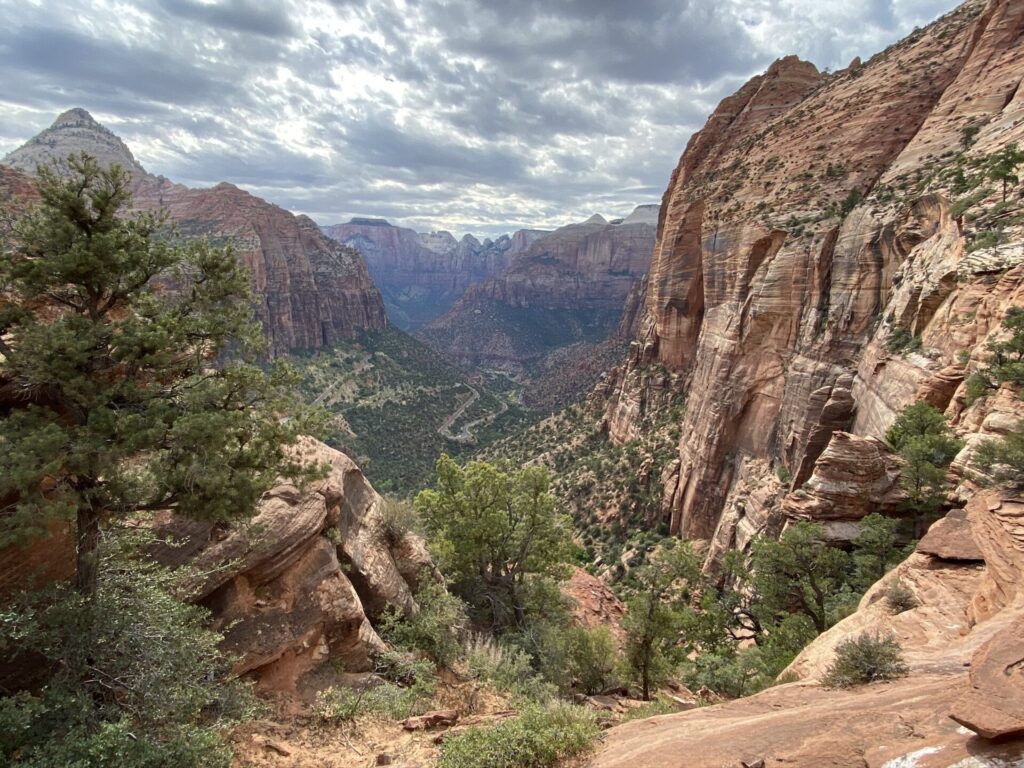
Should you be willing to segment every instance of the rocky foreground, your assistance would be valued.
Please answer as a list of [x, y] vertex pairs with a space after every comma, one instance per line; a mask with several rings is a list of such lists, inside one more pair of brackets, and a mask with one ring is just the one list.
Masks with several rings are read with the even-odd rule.
[[[826, 632], [805, 649], [786, 672], [802, 680], [777, 686], [752, 697], [684, 713], [634, 722], [611, 729], [591, 764], [596, 768], [701, 768], [773, 766], [856, 768], [998, 768], [1024, 765], [1024, 502], [991, 491], [975, 494], [965, 513], [957, 512], [936, 524], [914, 554], [865, 595], [857, 612]], [[891, 633], [899, 639], [911, 671], [904, 679], [841, 691], [824, 689], [817, 683], [831, 661], [838, 642], [865, 631]], [[887, 584], [897, 578], [912, 591], [918, 606], [894, 616], [884, 597]]]

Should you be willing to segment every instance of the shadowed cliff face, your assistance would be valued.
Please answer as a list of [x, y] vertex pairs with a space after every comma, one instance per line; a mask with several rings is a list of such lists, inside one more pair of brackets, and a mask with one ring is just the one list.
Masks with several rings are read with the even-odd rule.
[[[648, 402], [660, 402], [658, 368], [676, 373], [686, 397], [677, 468], [666, 481], [663, 513], [673, 531], [688, 538], [713, 540], [712, 557], [761, 531], [781, 527], [782, 495], [811, 478], [818, 460], [861, 454], [841, 444], [825, 455], [837, 430], [878, 439], [901, 407], [924, 396], [942, 408], [956, 402], [965, 370], [958, 351], [984, 353], [983, 342], [996, 329], [1018, 288], [1020, 270], [1003, 271], [1021, 261], [1019, 224], [1005, 229], [1004, 245], [984, 249], [975, 209], [959, 207], [943, 173], [965, 147], [964, 128], [977, 129], [976, 142], [965, 155], [980, 158], [1024, 137], [1024, 5], [1010, 0], [973, 1], [861, 65], [827, 76], [793, 57], [779, 61], [722, 103], [686, 149], [665, 194], [643, 312], [627, 362], [617, 373], [606, 411], [610, 435], [619, 442], [634, 438]], [[896, 327], [922, 338], [924, 354], [893, 355], [884, 344]], [[1021, 212], [1019, 190], [1013, 191], [1006, 216]], [[794, 480], [783, 488], [774, 476], [781, 466]], [[976, 206], [997, 205], [998, 190]], [[995, 303], [984, 298], [995, 290], [1002, 298]]]
[[392, 322], [406, 330], [418, 328], [445, 313], [471, 284], [482, 282], [504, 271], [516, 256], [526, 251], [533, 242], [547, 233], [541, 230], [520, 230], [512, 235], [481, 241], [469, 234], [457, 241], [449, 232], [417, 233], [410, 229], [393, 226], [381, 219], [354, 219], [348, 223], [325, 227], [323, 231], [330, 237], [359, 251], [365, 258], [374, 281], [382, 291]]
[[611, 224], [598, 215], [582, 223], [565, 226], [534, 241], [526, 250], [513, 258], [509, 267], [496, 277], [470, 287], [447, 313], [430, 324], [420, 334], [429, 344], [466, 363], [516, 368], [536, 361], [552, 350], [581, 341], [599, 342], [613, 334], [623, 318], [623, 310], [638, 281], [648, 270], [655, 237], [654, 212], [650, 206], [643, 206], [625, 219]]
[[[94, 121], [85, 110], [73, 109], [60, 115], [51, 127], [2, 160], [4, 165], [31, 175], [38, 165], [56, 161], [59, 170], [64, 168], [63, 159], [71, 153], [84, 151], [96, 157], [102, 165], [118, 163], [132, 174], [135, 208], [142, 209], [164, 208], [184, 236], [206, 236], [216, 245], [231, 245], [252, 272], [257, 315], [270, 341], [272, 352], [323, 347], [339, 340], [354, 338], [360, 331], [384, 328], [387, 323], [383, 302], [359, 253], [324, 236], [310, 219], [292, 214], [225, 182], [209, 189], [191, 189], [147, 173], [120, 139]], [[0, 195], [18, 193], [11, 183], [0, 186]], [[4, 170], [4, 178], [19, 176], [16, 171]], [[29, 180], [23, 177], [18, 186], [24, 189]]]

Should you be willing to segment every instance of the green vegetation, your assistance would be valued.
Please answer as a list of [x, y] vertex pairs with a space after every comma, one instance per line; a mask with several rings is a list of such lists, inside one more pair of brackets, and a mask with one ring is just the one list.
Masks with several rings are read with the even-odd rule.
[[902, 411], [886, 434], [886, 441], [902, 457], [901, 477], [903, 486], [908, 496], [908, 506], [922, 520], [937, 511], [944, 501], [947, 490], [946, 469], [963, 447], [963, 443], [954, 437], [942, 413], [929, 403], [922, 401], [909, 406]]
[[[518, 388], [501, 374], [473, 374], [446, 361], [443, 357], [398, 329], [390, 329], [364, 333], [355, 341], [305, 355], [292, 355], [292, 362], [302, 375], [301, 390], [307, 401], [319, 403], [331, 413], [325, 442], [353, 457], [379, 492], [407, 495], [431, 483], [436, 459], [444, 453], [463, 454], [475, 451], [532, 417], [518, 403]], [[469, 407], [449, 426], [449, 434], [457, 436], [465, 425], [475, 421], [468, 443], [457, 443], [442, 434], [443, 424], [465, 403]]]
[[100, 554], [96, 589], [88, 596], [60, 584], [0, 610], [0, 653], [11, 663], [37, 672], [35, 695], [25, 692], [0, 697], [0, 763], [35, 768], [56, 768], [67, 766], [126, 768], [161, 766], [228, 767], [231, 755], [222, 732], [237, 718], [248, 716], [255, 703], [246, 689], [231, 680], [231, 660], [219, 648], [221, 636], [207, 629], [207, 610], [183, 602], [179, 596], [186, 574], [168, 572], [139, 556], [146, 541], [119, 533], [107, 533], [108, 545]]
[[893, 614], [898, 614], [910, 610], [918, 606], [918, 602], [913, 593], [900, 579], [894, 579], [888, 585], [885, 592], [885, 596]]
[[[973, 465], [984, 473], [991, 481], [1016, 487], [1024, 487], [1024, 422], [1019, 422], [1015, 428], [1002, 438], [995, 438], [984, 441], [978, 448], [973, 458]], [[979, 478], [985, 482], [987, 478]]]
[[530, 707], [515, 717], [491, 727], [476, 727], [446, 739], [442, 744], [441, 768], [546, 768], [587, 750], [599, 732], [594, 715], [583, 708], [563, 703], [554, 703], [544, 707], [536, 706]]
[[422, 515], [441, 567], [453, 581], [454, 589], [467, 603], [476, 622], [499, 632], [511, 628], [525, 629], [530, 609], [544, 611], [547, 607], [533, 605], [534, 601], [545, 602], [543, 595], [547, 584], [564, 573], [570, 550], [571, 523], [556, 511], [554, 498], [550, 492], [550, 475], [543, 467], [526, 467], [515, 472], [504, 472], [485, 462], [472, 461], [463, 468], [444, 455], [437, 463], [438, 481], [436, 490], [424, 490], [417, 496], [416, 505]]
[[901, 354], [919, 350], [921, 346], [921, 338], [912, 334], [907, 330], [899, 326], [895, 326], [891, 331], [886, 341], [886, 346], [889, 352], [896, 354]]
[[684, 611], [700, 578], [700, 562], [687, 543], [669, 542], [636, 573], [637, 593], [627, 601], [627, 614], [623, 624], [627, 637], [624, 660], [631, 679], [640, 685], [641, 695], [646, 702], [651, 699], [652, 688], [663, 683], [677, 656], [679, 634], [684, 621]]
[[396, 610], [388, 611], [382, 619], [379, 628], [382, 638], [395, 647], [405, 650], [422, 652], [440, 667], [451, 667], [462, 654], [462, 639], [467, 627], [466, 606], [455, 596], [448, 593], [443, 584], [433, 580], [427, 580], [420, 586], [415, 595], [419, 611], [410, 616], [404, 616]]
[[847, 688], [878, 681], [897, 679], [906, 675], [909, 670], [902, 657], [902, 651], [896, 637], [866, 633], [840, 642], [836, 650], [836, 656], [822, 680], [824, 686], [832, 688]]
[[[76, 585], [85, 596], [96, 592], [103, 525], [145, 510], [166, 509], [210, 521], [250, 516], [259, 497], [281, 475], [298, 481], [313, 474], [288, 458], [288, 447], [316, 424], [292, 393], [296, 377], [285, 364], [266, 372], [253, 364], [264, 340], [250, 313], [249, 277], [229, 250], [216, 250], [203, 243], [175, 244], [165, 236], [163, 218], [152, 214], [129, 214], [129, 175], [117, 166], [104, 170], [89, 156], [69, 157], [70, 177], [62, 180], [50, 168], [39, 169], [40, 205], [17, 223], [13, 238], [3, 244], [0, 283], [8, 300], [0, 311], [0, 378], [27, 398], [0, 418], [0, 497], [11, 500], [0, 523], [0, 545], [38, 535], [55, 519], [72, 521], [77, 545]], [[157, 289], [162, 282], [190, 286], [177, 294]]]

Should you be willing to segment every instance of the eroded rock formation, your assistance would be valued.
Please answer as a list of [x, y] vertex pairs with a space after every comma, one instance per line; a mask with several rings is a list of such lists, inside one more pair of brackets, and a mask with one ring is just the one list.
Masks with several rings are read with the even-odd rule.
[[457, 241], [449, 232], [417, 233], [410, 229], [394, 226], [382, 219], [356, 218], [347, 223], [324, 227], [323, 231], [332, 238], [359, 251], [365, 258], [372, 278], [383, 294], [391, 320], [405, 329], [416, 329], [445, 313], [471, 284], [482, 282], [503, 272], [515, 257], [526, 251], [533, 242], [547, 233], [541, 230], [523, 230], [492, 240], [488, 238], [482, 241], [469, 234]]
[[535, 240], [526, 251], [516, 256], [502, 274], [470, 287], [447, 313], [433, 322], [420, 333], [427, 342], [456, 359], [471, 363], [514, 368], [542, 357], [553, 349], [581, 341], [598, 342], [613, 334], [623, 320], [623, 309], [634, 292], [631, 314], [635, 314], [637, 282], [648, 270], [655, 237], [656, 206], [640, 206], [627, 218], [610, 223], [597, 214], [583, 223], [568, 225]]
[[[694, 711], [636, 722], [612, 729], [592, 764], [596, 768], [643, 768], [684, 764], [689, 768], [750, 765], [782, 765], [809, 768], [825, 765], [860, 768], [1003, 766], [1018, 765], [1024, 758], [1024, 650], [1020, 642], [1024, 607], [1024, 504], [994, 492], [974, 493], [966, 511], [950, 515], [944, 537], [969, 535], [971, 544], [937, 554], [924, 540], [915, 553], [866, 593], [857, 611], [812, 642], [787, 670], [800, 679], [750, 697]], [[906, 678], [840, 691], [823, 689], [817, 682], [832, 661], [839, 642], [864, 632], [891, 634], [899, 640], [911, 671]], [[918, 606], [894, 615], [885, 598], [887, 585], [896, 578], [913, 593]]]
[[0, 185], [0, 200], [24, 190], [31, 180], [16, 175], [11, 168], [33, 175], [38, 165], [55, 161], [63, 171], [67, 154], [84, 151], [96, 157], [101, 164], [120, 163], [132, 176], [134, 204], [139, 209], [166, 209], [183, 236], [207, 236], [217, 245], [231, 245], [252, 272], [252, 288], [257, 299], [255, 310], [275, 352], [323, 347], [339, 340], [354, 338], [360, 331], [384, 328], [387, 322], [383, 302], [359, 253], [324, 236], [309, 218], [295, 215], [225, 182], [209, 189], [191, 189], [146, 172], [119, 138], [95, 121], [84, 109], [72, 109], [59, 116], [52, 126], [3, 159], [5, 167]]
[[[892, 468], [883, 469], [865, 439], [880, 439], [901, 408], [921, 398], [949, 411], [962, 435], [976, 430], [963, 406], [963, 380], [985, 355], [985, 344], [1011, 305], [1024, 302], [1020, 222], [1001, 231], [1002, 245], [986, 246], [975, 204], [951, 192], [942, 175], [961, 151], [980, 158], [1024, 137], [1024, 5], [1007, 0], [972, 1], [860, 65], [829, 76], [793, 57], [780, 60], [723, 102], [689, 143], [667, 189], [635, 346], [606, 389], [608, 433], [617, 441], [633, 440], [645, 415], [666, 401], [665, 387], [686, 395], [678, 457], [666, 479], [663, 510], [674, 534], [711, 541], [710, 558], [754, 532], [778, 531], [792, 516], [855, 522], [862, 514], [855, 496], [868, 494], [874, 509], [891, 502]], [[919, 348], [890, 351], [896, 334], [921, 340]], [[1011, 217], [1023, 208], [1018, 189], [1006, 205]], [[967, 126], [977, 133], [973, 146], [964, 139]], [[786, 496], [803, 486], [804, 499]]]
[[384, 647], [369, 621], [389, 607], [405, 612], [417, 609], [412, 594], [416, 579], [430, 576], [432, 565], [422, 541], [410, 535], [392, 543], [382, 517], [382, 501], [355, 464], [344, 455], [308, 437], [298, 448], [303, 460], [328, 467], [327, 476], [302, 490], [287, 484], [271, 489], [260, 503], [255, 516], [244, 524], [229, 527], [166, 517], [157, 524], [158, 537], [169, 544], [155, 547], [156, 558], [172, 567], [189, 566], [196, 574], [196, 599], [212, 610], [218, 626], [225, 631], [226, 648], [240, 657], [236, 668], [240, 674], [251, 674], [269, 688], [293, 691], [330, 658], [351, 672], [371, 669], [370, 655]]

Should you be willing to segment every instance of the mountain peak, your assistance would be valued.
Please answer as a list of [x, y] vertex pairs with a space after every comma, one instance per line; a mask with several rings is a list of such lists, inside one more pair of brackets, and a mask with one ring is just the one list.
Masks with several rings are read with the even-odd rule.
[[595, 214], [585, 221], [584, 224], [608, 224], [607, 220], [599, 214]]
[[85, 108], [76, 107], [67, 110], [59, 115], [50, 127], [50, 131], [56, 129], [66, 126], [78, 126], [99, 128], [103, 128], [92, 116]]
[[95, 120], [86, 109], [75, 107], [62, 112], [49, 127], [9, 154], [2, 160], [4, 164], [31, 174], [35, 172], [38, 166], [55, 163], [59, 172], [65, 172], [67, 168], [65, 160], [69, 155], [84, 152], [95, 157], [102, 167], [117, 163], [137, 178], [146, 175], [146, 171], [135, 159], [130, 150], [119, 137]]

